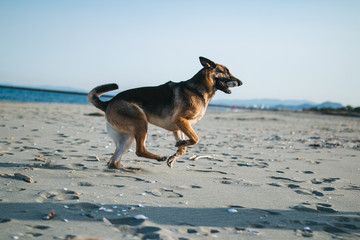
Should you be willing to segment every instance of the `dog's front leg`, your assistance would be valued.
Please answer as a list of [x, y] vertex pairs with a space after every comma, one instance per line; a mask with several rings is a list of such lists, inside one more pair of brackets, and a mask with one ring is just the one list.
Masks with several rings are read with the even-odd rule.
[[176, 145], [174, 146], [179, 147], [185, 147], [190, 145], [194, 145], [198, 143], [199, 139], [199, 138], [191, 126], [190, 121], [182, 117], [179, 118], [173, 120], [173, 121], [178, 127], [189, 139], [190, 140], [181, 140], [177, 141]]
[[[173, 165], [173, 164], [176, 160], [178, 158], [186, 152], [186, 147], [184, 146], [179, 146], [177, 152], [171, 156], [167, 159], [167, 164], [171, 169]], [[184, 133], [179, 130], [173, 132], [176, 142], [178, 142], [182, 140], [184, 140]]]

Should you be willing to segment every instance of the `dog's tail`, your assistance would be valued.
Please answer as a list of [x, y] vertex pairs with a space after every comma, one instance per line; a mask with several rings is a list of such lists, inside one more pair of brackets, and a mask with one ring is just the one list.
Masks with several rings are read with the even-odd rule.
[[87, 98], [89, 103], [93, 104], [96, 107], [101, 110], [105, 112], [107, 108], [108, 104], [108, 102], [105, 102], [101, 101], [99, 97], [105, 93], [110, 91], [118, 89], [118, 85], [114, 83], [110, 84], [107, 84], [96, 87], [92, 90], [89, 93]]

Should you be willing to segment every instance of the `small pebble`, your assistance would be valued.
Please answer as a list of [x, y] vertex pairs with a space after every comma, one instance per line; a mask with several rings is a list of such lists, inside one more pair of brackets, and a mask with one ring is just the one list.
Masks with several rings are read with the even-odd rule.
[[234, 213], [239, 212], [235, 209], [228, 209], [227, 211], [230, 213]]
[[255, 230], [248, 230], [248, 232], [256, 235], [260, 235], [260, 232]]
[[68, 222], [68, 220], [67, 219], [63, 219], [64, 222]]
[[138, 220], [146, 220], [149, 218], [143, 215], [136, 215], [132, 217]]

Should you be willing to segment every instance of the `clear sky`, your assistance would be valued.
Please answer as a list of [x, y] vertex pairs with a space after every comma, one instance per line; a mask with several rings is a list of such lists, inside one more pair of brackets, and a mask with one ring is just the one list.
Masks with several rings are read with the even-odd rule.
[[201, 67], [198, 57], [203, 56], [228, 67], [233, 74], [244, 82], [243, 86], [233, 90], [233, 94], [227, 95], [221, 92], [217, 93], [216, 99], [242, 99], [269, 98], [307, 100], [316, 102], [335, 101], [347, 105], [360, 106], [360, 0], [302, 0], [296, 1], [282, 0], [233, 0], [215, 1], [209, 0], [171, 1], [143, 0], [116, 1], [66, 0], [57, 1], [25, 0], [0, 0], [0, 83], [27, 86], [68, 86], [76, 89], [89, 90], [100, 84], [116, 82], [122, 90], [141, 86], [158, 85], [171, 80], [176, 82], [190, 79]]

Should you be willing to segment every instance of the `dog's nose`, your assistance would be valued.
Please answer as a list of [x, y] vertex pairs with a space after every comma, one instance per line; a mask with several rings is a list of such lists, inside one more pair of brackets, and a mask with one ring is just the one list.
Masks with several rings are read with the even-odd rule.
[[239, 87], [240, 86], [243, 84], [242, 81], [241, 81], [238, 79], [236, 79]]

